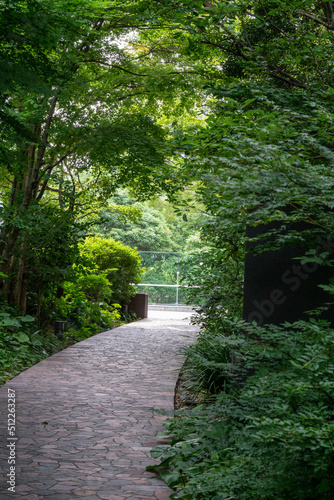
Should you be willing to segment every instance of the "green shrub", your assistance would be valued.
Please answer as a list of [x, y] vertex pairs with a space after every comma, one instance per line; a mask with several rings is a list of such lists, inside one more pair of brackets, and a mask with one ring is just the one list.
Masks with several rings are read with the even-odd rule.
[[142, 272], [140, 265], [140, 257], [137, 251], [125, 245], [110, 238], [105, 238], [98, 236], [89, 236], [80, 246], [81, 255], [87, 259], [87, 265], [92, 269], [103, 273], [111, 284], [112, 295], [111, 299], [113, 303], [127, 304], [135, 293], [135, 288], [131, 285], [139, 282]]
[[216, 394], [227, 388], [226, 385], [229, 381], [233, 372], [232, 359], [232, 348], [233, 342], [229, 339], [222, 336], [202, 335], [195, 346], [191, 346], [186, 350], [187, 354], [187, 387], [194, 392], [205, 392], [208, 394]]
[[111, 293], [109, 282], [103, 275], [79, 275], [76, 283], [65, 283], [64, 288], [64, 295], [56, 299], [55, 307], [56, 317], [67, 322], [72, 332], [77, 332], [71, 340], [78, 341], [100, 332], [104, 330], [112, 328], [119, 324], [120, 316], [119, 311], [120, 305], [116, 303], [114, 304], [108, 304], [105, 300], [110, 297]]
[[92, 302], [104, 301], [110, 298], [112, 294], [111, 288], [111, 284], [105, 276], [101, 274], [90, 274], [79, 276], [77, 283], [78, 288], [85, 296], [89, 300], [94, 301]]
[[63, 339], [70, 345], [88, 338], [105, 330], [111, 329], [120, 324], [120, 314], [118, 310], [120, 306], [117, 304], [109, 305], [105, 303], [97, 303], [89, 301], [82, 301], [81, 304], [77, 304], [75, 309], [72, 313], [72, 317], [69, 317], [69, 323], [70, 327], [64, 332]]
[[[334, 495], [334, 337], [334, 330], [324, 321], [311, 318], [308, 322], [302, 321], [282, 326], [268, 325], [264, 328], [233, 324], [233, 332], [239, 327], [239, 335], [232, 344], [234, 355], [238, 362], [231, 366], [221, 364], [220, 376], [227, 381], [225, 390], [194, 410], [180, 413], [178, 418], [167, 421], [168, 434], [172, 439], [172, 446], [157, 447], [152, 453], [154, 457], [162, 456], [162, 478], [177, 492], [170, 498], [217, 500], [226, 499], [253, 500], [330, 500]], [[217, 338], [210, 340], [213, 349], [214, 341], [219, 349], [222, 341]], [[236, 384], [234, 374], [239, 373], [240, 384]], [[199, 377], [203, 369], [199, 366]]]

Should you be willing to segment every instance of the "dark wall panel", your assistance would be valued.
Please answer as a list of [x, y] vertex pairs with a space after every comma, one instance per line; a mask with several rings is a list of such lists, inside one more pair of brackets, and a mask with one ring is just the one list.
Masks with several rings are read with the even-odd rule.
[[[250, 251], [254, 243], [249, 243], [246, 248], [244, 296], [243, 318], [248, 322], [256, 321], [259, 325], [268, 323], [279, 324], [285, 321], [292, 322], [299, 319], [306, 319], [305, 311], [312, 310], [326, 302], [330, 302], [332, 297], [316, 285], [320, 284], [326, 284], [333, 273], [333, 269], [327, 266], [322, 266], [315, 263], [309, 263], [302, 266], [298, 261], [292, 258], [305, 254], [305, 248], [286, 248], [257, 255], [253, 255]], [[333, 255], [334, 251], [334, 241], [329, 239], [319, 239], [313, 247], [320, 254], [326, 251]], [[248, 227], [247, 236], [252, 238], [275, 226], [268, 226]], [[321, 316], [334, 322], [334, 307]], [[304, 229], [308, 229], [305, 224]]]

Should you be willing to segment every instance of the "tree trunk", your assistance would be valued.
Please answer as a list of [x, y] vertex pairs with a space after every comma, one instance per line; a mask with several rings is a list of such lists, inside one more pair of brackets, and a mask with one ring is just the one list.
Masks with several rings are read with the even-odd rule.
[[41, 324], [41, 315], [42, 297], [44, 287], [44, 283], [42, 282], [39, 283], [38, 292], [38, 299], [37, 306], [36, 317], [38, 321], [38, 325], [40, 328]]
[[[12, 184], [12, 189], [9, 206], [13, 207], [13, 223], [7, 223], [3, 228], [1, 232], [0, 251], [0, 269], [8, 278], [4, 280], [2, 285], [4, 294], [10, 305], [17, 306], [25, 311], [26, 307], [26, 286], [24, 277], [25, 259], [19, 251], [17, 252], [21, 257], [16, 277], [13, 268], [13, 258], [20, 234], [24, 229], [24, 217], [37, 191], [39, 181], [39, 177], [43, 164], [49, 136], [50, 129], [54, 115], [59, 95], [55, 95], [52, 99], [45, 123], [41, 139], [41, 143], [37, 149], [35, 145], [29, 145], [24, 153], [27, 162], [22, 162], [21, 179], [17, 175]], [[40, 137], [42, 126], [36, 126], [34, 131], [36, 136]], [[21, 224], [17, 226], [15, 219], [19, 220]], [[14, 209], [17, 205], [17, 210]]]
[[16, 278], [14, 291], [12, 301], [18, 310], [19, 314], [24, 315], [26, 314], [26, 307], [27, 297], [26, 299], [27, 287], [26, 279], [28, 268], [28, 259], [26, 255], [27, 245], [25, 241], [23, 240], [20, 251], [20, 256], [16, 273]]

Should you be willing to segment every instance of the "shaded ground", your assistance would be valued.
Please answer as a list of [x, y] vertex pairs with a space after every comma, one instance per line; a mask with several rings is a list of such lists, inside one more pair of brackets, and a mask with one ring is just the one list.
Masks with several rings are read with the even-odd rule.
[[[85, 499], [90, 500], [158, 500], [168, 499], [171, 491], [157, 476], [144, 470], [146, 466], [154, 463], [148, 451], [160, 442], [155, 438], [165, 417], [154, 409], [173, 411], [174, 388], [183, 359], [179, 354], [180, 348], [194, 341], [198, 327], [189, 326], [189, 312], [161, 311], [150, 311], [149, 319], [140, 321], [105, 332], [66, 349], [47, 359], [19, 375], [0, 389], [2, 465], [0, 469], [0, 498], [34, 500], [44, 499], [53, 500]], [[16, 391], [16, 441], [8, 440], [7, 421], [8, 388]], [[8, 491], [9, 469], [8, 459], [10, 452], [8, 444], [15, 443], [15, 493]]]

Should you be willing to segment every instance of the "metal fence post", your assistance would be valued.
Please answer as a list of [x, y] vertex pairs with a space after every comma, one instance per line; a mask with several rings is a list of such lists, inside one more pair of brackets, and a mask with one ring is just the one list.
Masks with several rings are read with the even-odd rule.
[[179, 302], [178, 297], [179, 299], [179, 269], [180, 259], [180, 255], [178, 252], [178, 260], [177, 275], [176, 292], [176, 304], [177, 306]]

